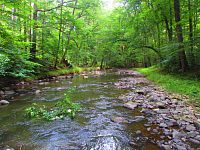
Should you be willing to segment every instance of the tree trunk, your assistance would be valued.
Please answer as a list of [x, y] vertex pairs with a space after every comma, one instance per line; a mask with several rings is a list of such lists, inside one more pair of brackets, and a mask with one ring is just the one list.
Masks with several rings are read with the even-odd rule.
[[169, 21], [170, 25], [169, 32], [170, 32], [169, 34], [170, 36], [169, 38], [172, 42], [173, 38], [173, 22], [172, 18], [173, 20], [172, 11], [171, 0], [169, 0], [170, 6], [170, 16]]
[[35, 60], [36, 56], [36, 45], [37, 39], [36, 35], [37, 21], [37, 0], [36, 0], [33, 7], [34, 7], [34, 11], [33, 15], [34, 25], [32, 31], [32, 42], [31, 40], [32, 43], [30, 51], [31, 55], [31, 60]]
[[[71, 31], [72, 31], [74, 27], [75, 26], [71, 27], [67, 38], [68, 39], [67, 44], [67, 46], [69, 46], [71, 38], [70, 35], [71, 37]], [[66, 48], [61, 59], [61, 63], [64, 62], [65, 62], [65, 58], [67, 54], [67, 48]], [[78, 3], [78, 0], [75, 0], [74, 8], [73, 9], [72, 14], [74, 17], [75, 13], [76, 7]]]
[[183, 36], [181, 22], [180, 6], [180, 0], [174, 0], [174, 8], [175, 18], [176, 26], [177, 40], [179, 44], [179, 59], [181, 71], [184, 72], [188, 69], [188, 63], [187, 61], [185, 52], [183, 42]]
[[61, 35], [63, 20], [63, 0], [61, 2], [60, 18], [60, 25], [59, 30], [58, 43], [58, 47], [55, 53], [55, 62], [54, 67], [56, 68], [58, 61], [58, 55], [60, 48], [61, 39]]
[[195, 63], [195, 60], [193, 50], [193, 28], [192, 21], [193, 23], [192, 19], [191, 4], [191, 0], [188, 0], [188, 5], [189, 19], [189, 36], [190, 46], [190, 50], [189, 54], [190, 62], [191, 67], [194, 67]]

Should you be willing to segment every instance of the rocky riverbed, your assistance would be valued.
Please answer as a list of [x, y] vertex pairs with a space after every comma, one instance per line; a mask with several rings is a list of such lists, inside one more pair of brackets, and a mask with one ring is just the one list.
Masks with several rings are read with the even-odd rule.
[[[121, 70], [117, 73], [125, 75], [123, 79], [122, 77], [118, 82], [114, 83], [116, 87], [123, 89], [131, 89], [131, 91], [125, 95], [122, 95], [118, 98], [125, 102], [123, 106], [134, 111], [139, 110], [142, 118], [143, 117], [148, 121], [145, 125], [146, 131], [159, 137], [155, 142], [163, 149], [169, 150], [172, 149], [183, 150], [200, 149], [200, 114], [194, 111], [194, 109], [186, 103], [189, 97], [175, 94], [169, 93], [165, 91], [161, 88], [153, 84], [149, 81], [142, 75], [134, 71], [126, 70]], [[123, 122], [127, 122], [129, 121], [122, 118], [117, 117], [112, 120], [120, 123]], [[130, 143], [135, 144], [135, 140]]]
[[[57, 81], [55, 82], [60, 82], [60, 81], [72, 78], [75, 76], [80, 76], [84, 79], [87, 79], [88, 77], [88, 75], [95, 77], [97, 77], [105, 73], [104, 71], [94, 70], [94, 71], [78, 73], [73, 73], [64, 75], [54, 76], [50, 76], [42, 79], [30, 81], [24, 81], [16, 83], [9, 84], [0, 89], [0, 105], [9, 104], [4, 101], [11, 102], [13, 101], [15, 96], [19, 96], [24, 95], [29, 93], [34, 94], [40, 94], [42, 91], [38, 89], [38, 86], [42, 86], [42, 85], [46, 86], [47, 89], [50, 82]], [[58, 90], [63, 90], [59, 88]]]

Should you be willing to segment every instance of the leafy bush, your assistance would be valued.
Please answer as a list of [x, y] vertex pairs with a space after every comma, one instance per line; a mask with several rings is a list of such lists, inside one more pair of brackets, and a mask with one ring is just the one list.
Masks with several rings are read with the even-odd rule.
[[6, 74], [6, 70], [9, 68], [9, 64], [10, 60], [6, 55], [0, 54], [0, 76], [4, 76]]
[[13, 67], [10, 67], [12, 68], [8, 70], [8, 75], [14, 77], [20, 78], [24, 78], [29, 76], [33, 74], [34, 73], [35, 73], [36, 68], [41, 67], [39, 66], [43, 66], [39, 64], [22, 58], [17, 61], [13, 62], [12, 61]]
[[35, 103], [30, 107], [25, 110], [26, 113], [25, 113], [28, 118], [44, 119], [45, 120], [51, 121], [57, 119], [62, 119], [67, 116], [71, 118], [74, 118], [77, 111], [80, 110], [80, 105], [71, 101], [71, 96], [72, 90], [70, 90], [65, 94], [65, 98], [56, 103], [56, 105], [52, 108], [49, 111], [44, 105], [41, 107], [40, 107]]

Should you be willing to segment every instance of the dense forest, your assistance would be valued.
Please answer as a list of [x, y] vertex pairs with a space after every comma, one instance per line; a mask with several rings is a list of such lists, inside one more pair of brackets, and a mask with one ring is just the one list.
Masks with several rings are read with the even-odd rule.
[[0, 150], [36, 150], [78, 149], [91, 150], [129, 150], [133, 149], [140, 150], [200, 150], [200, 13], [200, 0], [0, 0]]
[[199, 8], [200, 0], [120, 0], [114, 3], [115, 7], [113, 11], [102, 9], [102, 0], [5, 0], [1, 0], [0, 5], [0, 76], [8, 76], [22, 78], [50, 70], [74, 66], [85, 67], [99, 67], [103, 68], [120, 67], [146, 67], [156, 65], [168, 71], [174, 72], [175, 71], [184, 72], [192, 70], [198, 70], [200, 65], [200, 6]]

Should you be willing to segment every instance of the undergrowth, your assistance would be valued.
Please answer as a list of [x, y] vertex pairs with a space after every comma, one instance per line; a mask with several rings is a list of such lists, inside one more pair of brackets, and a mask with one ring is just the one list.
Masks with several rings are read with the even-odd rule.
[[31, 119], [35, 118], [36, 119], [42, 119], [50, 121], [57, 119], [64, 119], [65, 117], [69, 117], [73, 119], [74, 118], [77, 111], [80, 110], [80, 105], [71, 101], [71, 95], [73, 90], [71, 89], [65, 93], [65, 95], [64, 99], [61, 100], [56, 103], [55, 106], [49, 109], [44, 105], [41, 107], [40, 107], [35, 103], [32, 104], [32, 106], [25, 109], [25, 113], [26, 117], [30, 118]]

